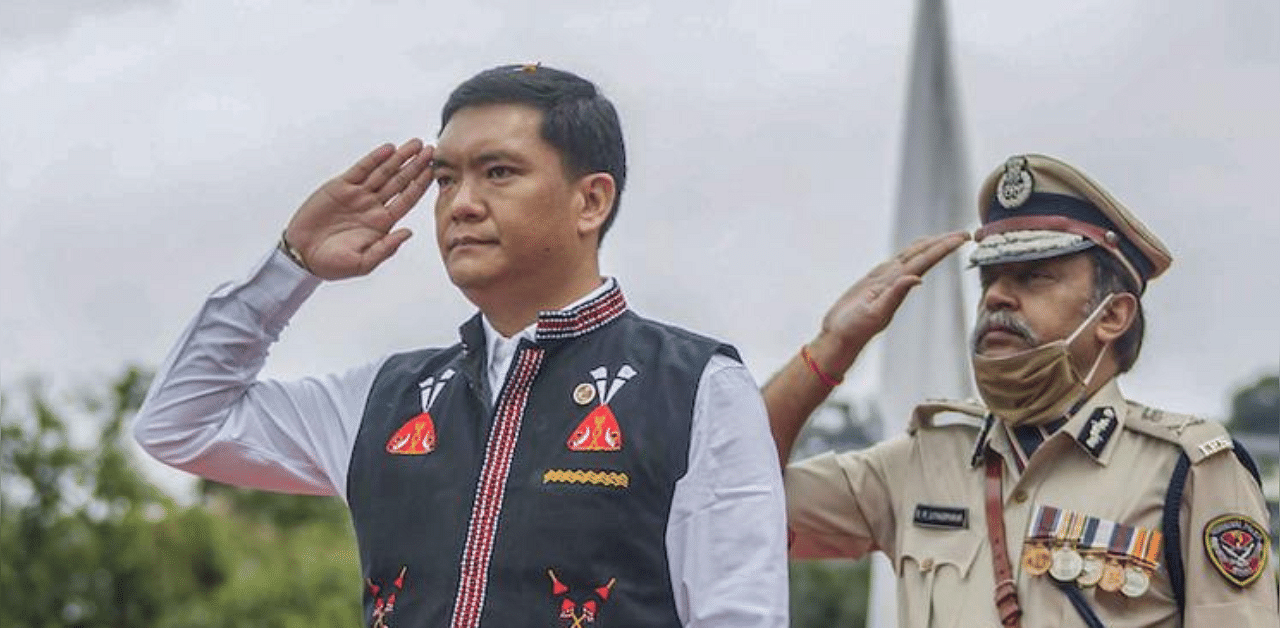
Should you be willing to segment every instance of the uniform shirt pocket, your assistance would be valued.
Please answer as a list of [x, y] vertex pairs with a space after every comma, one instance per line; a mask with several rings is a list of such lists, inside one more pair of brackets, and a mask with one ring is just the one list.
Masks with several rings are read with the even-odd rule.
[[927, 528], [909, 524], [903, 533], [896, 567], [899, 575], [900, 621], [902, 628], [948, 627], [968, 625], [976, 617], [985, 616], [987, 609], [980, 605], [991, 606], [990, 586], [978, 586], [970, 579], [975, 576], [973, 566], [985, 539], [983, 532], [972, 528], [946, 529]]

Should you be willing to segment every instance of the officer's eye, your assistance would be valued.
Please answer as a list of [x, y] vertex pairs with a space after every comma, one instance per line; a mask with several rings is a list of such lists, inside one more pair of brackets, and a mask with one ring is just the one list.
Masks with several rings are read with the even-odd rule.
[[486, 176], [491, 179], [501, 179], [510, 176], [514, 173], [512, 169], [506, 166], [500, 165], [490, 166], [486, 171]]
[[1054, 278], [1053, 274], [1047, 271], [1039, 269], [1033, 269], [1026, 272], [1023, 277], [1023, 280], [1029, 282], [1041, 282], [1051, 280]]

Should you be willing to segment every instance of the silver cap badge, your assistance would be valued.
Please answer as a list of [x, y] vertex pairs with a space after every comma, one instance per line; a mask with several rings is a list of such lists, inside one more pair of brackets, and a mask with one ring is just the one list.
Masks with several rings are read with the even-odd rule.
[[1001, 178], [996, 191], [996, 197], [1001, 206], [1007, 209], [1012, 209], [1020, 206], [1028, 200], [1034, 188], [1034, 181], [1031, 173], [1027, 168], [1027, 158], [1020, 156], [1013, 156], [1006, 161], [1004, 173]]

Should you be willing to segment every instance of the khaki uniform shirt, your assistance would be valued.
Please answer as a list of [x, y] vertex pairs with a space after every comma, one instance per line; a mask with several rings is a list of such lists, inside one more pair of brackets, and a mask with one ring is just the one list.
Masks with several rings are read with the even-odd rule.
[[[982, 407], [956, 403], [925, 404], [917, 409], [908, 435], [860, 451], [823, 455], [788, 466], [784, 476], [794, 557], [859, 557], [873, 550], [885, 551], [898, 573], [899, 628], [1000, 626], [993, 599], [994, 576], [984, 508], [985, 472], [982, 453], [988, 447], [1004, 459], [1003, 504], [1007, 545], [1026, 628], [1086, 625], [1049, 574], [1033, 576], [1020, 565], [1028, 524], [1039, 504], [1125, 524], [1159, 531], [1166, 491], [1179, 454], [1186, 450], [1192, 461], [1181, 508], [1181, 544], [1186, 577], [1186, 624], [1180, 624], [1170, 581], [1163, 564], [1152, 575], [1149, 590], [1135, 599], [1094, 586], [1078, 588], [1105, 627], [1209, 626], [1217, 628], [1278, 625], [1276, 573], [1265, 546], [1263, 573], [1244, 587], [1233, 584], [1214, 566], [1205, 547], [1205, 527], [1221, 515], [1242, 515], [1266, 530], [1268, 514], [1256, 481], [1230, 451], [1230, 439], [1219, 424], [1150, 409], [1125, 400], [1113, 379], [1019, 465], [1022, 450], [1002, 425], [951, 414], [967, 421], [944, 423], [940, 411], [960, 411], [980, 418], [986, 413]], [[1114, 429], [1100, 429], [1091, 418], [1105, 406], [1114, 409]], [[932, 525], [917, 523], [921, 506]]]

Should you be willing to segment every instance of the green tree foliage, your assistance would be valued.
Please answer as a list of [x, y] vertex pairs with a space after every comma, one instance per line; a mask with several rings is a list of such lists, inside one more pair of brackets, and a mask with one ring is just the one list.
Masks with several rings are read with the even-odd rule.
[[1280, 378], [1276, 375], [1268, 375], [1261, 378], [1253, 384], [1239, 389], [1232, 398], [1231, 414], [1226, 426], [1233, 431], [1275, 435], [1280, 427]]
[[[360, 578], [354, 540], [344, 507], [334, 499], [267, 494], [202, 483], [197, 504], [183, 505], [153, 487], [137, 471], [128, 454], [126, 429], [145, 392], [148, 378], [141, 370], [127, 369], [106, 391], [87, 391], [68, 403], [56, 403], [42, 385], [33, 384], [19, 394], [0, 395], [0, 620], [6, 628], [68, 627], [244, 627], [321, 628], [360, 625]], [[74, 438], [86, 424], [98, 430], [90, 439]]]
[[824, 628], [865, 626], [868, 610], [870, 570], [869, 561], [864, 559], [855, 562], [846, 560], [793, 560], [790, 565], [790, 608], [792, 628]]

